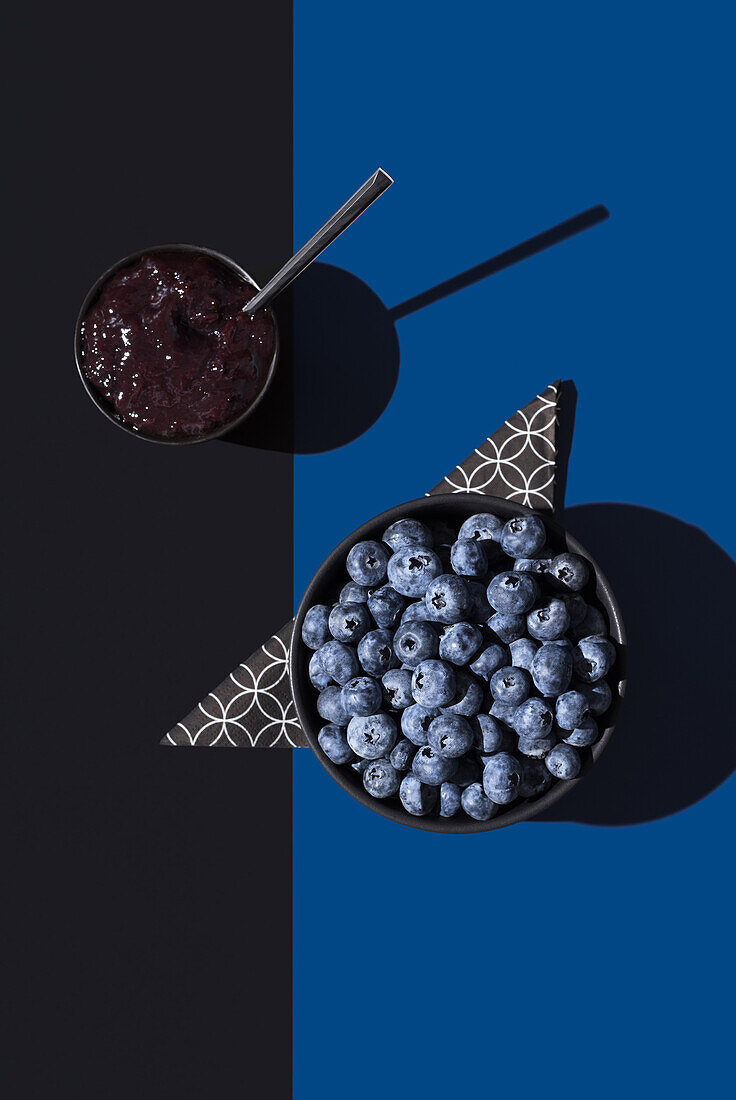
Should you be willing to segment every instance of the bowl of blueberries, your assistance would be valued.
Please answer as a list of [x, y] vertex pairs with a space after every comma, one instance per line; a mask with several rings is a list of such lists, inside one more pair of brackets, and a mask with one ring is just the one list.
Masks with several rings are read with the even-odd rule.
[[455, 494], [426, 497], [391, 509], [362, 526], [333, 551], [314, 576], [297, 611], [289, 665], [296, 711], [308, 741], [325, 769], [356, 799], [394, 821], [439, 832], [462, 833], [496, 829], [534, 817], [562, 797], [591, 770], [613, 733], [626, 687], [626, 638], [620, 610], [604, 574], [577, 540], [552, 519], [500, 498]]

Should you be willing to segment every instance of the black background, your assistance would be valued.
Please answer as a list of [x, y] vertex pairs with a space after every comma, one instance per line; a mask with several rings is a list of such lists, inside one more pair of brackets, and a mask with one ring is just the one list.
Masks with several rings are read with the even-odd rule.
[[[0, 765], [3, 868], [3, 1078], [6, 1095], [52, 1096], [72, 1086], [77, 1096], [240, 1096], [262, 1088], [274, 1097], [290, 1094], [291, 824], [291, 753], [164, 749], [158, 739], [292, 612], [292, 456], [224, 442], [170, 449], [139, 441], [114, 428], [91, 404], [77, 378], [72, 353], [74, 318], [87, 288], [110, 263], [145, 245], [180, 241], [208, 246], [230, 255], [262, 283], [292, 251], [292, 166], [291, 3], [273, 0], [264, 6], [143, 7], [35, 10], [18, 26], [11, 51], [9, 196], [6, 200], [4, 366], [5, 691]], [[283, 425], [291, 419], [289, 315], [279, 313], [286, 346], [271, 412]]]

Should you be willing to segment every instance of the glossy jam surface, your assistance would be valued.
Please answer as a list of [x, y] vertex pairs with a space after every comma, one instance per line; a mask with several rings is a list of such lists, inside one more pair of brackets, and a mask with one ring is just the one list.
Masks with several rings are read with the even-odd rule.
[[86, 314], [82, 328], [82, 366], [88, 380], [110, 405], [123, 423], [145, 435], [165, 439], [202, 437], [235, 420], [253, 404], [266, 382], [275, 346], [275, 324], [270, 310], [260, 310], [255, 317], [242, 310], [256, 290], [215, 258], [193, 251], [153, 252], [113, 274], [104, 284], [99, 295]]

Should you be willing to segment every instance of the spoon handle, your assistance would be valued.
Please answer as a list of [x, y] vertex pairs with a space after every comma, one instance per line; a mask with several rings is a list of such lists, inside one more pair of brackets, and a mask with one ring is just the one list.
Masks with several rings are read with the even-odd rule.
[[264, 286], [245, 307], [248, 313], [253, 313], [266, 306], [300, 274], [304, 271], [319, 254], [333, 241], [377, 198], [392, 184], [393, 180], [380, 167], [315, 234], [309, 241], [304, 244]]

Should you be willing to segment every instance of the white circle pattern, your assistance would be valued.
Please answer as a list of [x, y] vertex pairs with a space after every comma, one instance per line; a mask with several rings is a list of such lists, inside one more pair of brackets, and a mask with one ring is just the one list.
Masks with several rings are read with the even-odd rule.
[[480, 495], [494, 495], [517, 501], [529, 507], [551, 509], [554, 503], [553, 499], [556, 461], [556, 426], [558, 387], [553, 384], [535, 400], [504, 423], [500, 429], [490, 437], [461, 465], [444, 478], [431, 492], [473, 493]]
[[[183, 721], [166, 736], [170, 744], [243, 747], [298, 747], [305, 743], [296, 714], [288, 677], [289, 648], [282, 637], [286, 631], [282, 630], [261, 647], [248, 662], [242, 664]], [[290, 639], [292, 624], [288, 624]]]

